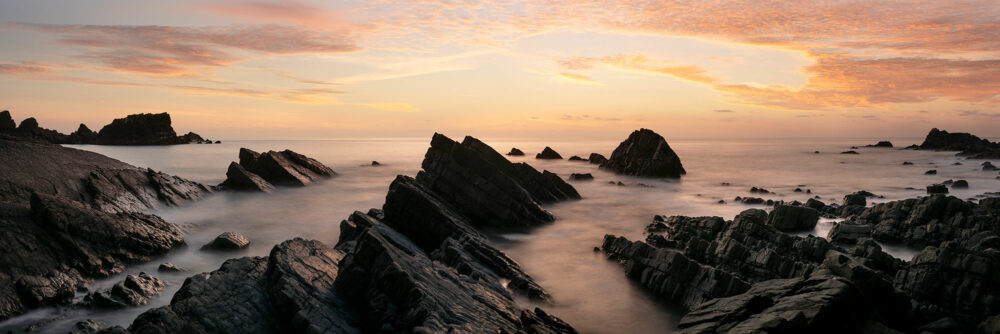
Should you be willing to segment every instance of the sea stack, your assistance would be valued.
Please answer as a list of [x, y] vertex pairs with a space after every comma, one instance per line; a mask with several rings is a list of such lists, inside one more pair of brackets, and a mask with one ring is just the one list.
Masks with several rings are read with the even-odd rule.
[[224, 189], [233, 190], [243, 190], [267, 192], [274, 188], [274, 185], [304, 186], [323, 179], [335, 176], [336, 172], [316, 160], [290, 150], [259, 153], [246, 148], [241, 148], [239, 154], [239, 163], [232, 162], [227, 171], [227, 180], [218, 186]]
[[601, 167], [612, 170], [620, 174], [637, 176], [678, 178], [686, 173], [678, 156], [670, 147], [663, 137], [651, 130], [643, 128], [635, 131], [615, 149], [611, 156]]
[[536, 159], [550, 159], [554, 160], [558, 159], [562, 159], [561, 155], [551, 148], [547, 146], [547, 147], [544, 148], [542, 152], [536, 155]]

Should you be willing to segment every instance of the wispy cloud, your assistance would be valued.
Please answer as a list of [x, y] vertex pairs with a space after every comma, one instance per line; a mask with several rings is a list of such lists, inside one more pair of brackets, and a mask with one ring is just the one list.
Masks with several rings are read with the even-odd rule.
[[374, 109], [386, 111], [399, 112], [409, 113], [418, 112], [422, 111], [418, 107], [412, 104], [406, 103], [382, 102], [375, 102], [371, 103], [362, 103], [361, 105], [369, 107]]

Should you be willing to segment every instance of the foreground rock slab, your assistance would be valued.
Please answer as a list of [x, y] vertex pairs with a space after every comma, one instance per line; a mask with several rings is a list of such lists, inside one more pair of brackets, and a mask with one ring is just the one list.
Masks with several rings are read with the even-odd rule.
[[616, 148], [608, 160], [599, 166], [612, 170], [620, 174], [637, 176], [677, 178], [686, 173], [681, 163], [680, 159], [667, 143], [663, 137], [648, 129], [641, 129], [635, 131]]

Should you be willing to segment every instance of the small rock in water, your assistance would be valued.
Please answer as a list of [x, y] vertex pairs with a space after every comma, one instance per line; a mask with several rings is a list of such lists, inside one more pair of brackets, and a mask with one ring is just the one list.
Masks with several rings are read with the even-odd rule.
[[794, 192], [798, 192], [799, 193], [803, 192], [803, 189], [799, 188], [795, 188]]
[[607, 162], [607, 158], [600, 154], [596, 153], [591, 153], [587, 160], [592, 164], [597, 164], [599, 165], [604, 163]]
[[625, 184], [623, 182], [619, 181], [617, 183], [618, 186], [625, 186]]
[[914, 165], [914, 163], [909, 161], [905, 161], [901, 164], [904, 165]]
[[820, 154], [820, 151], [814, 151], [814, 154]]
[[219, 140], [216, 140], [215, 143], [216, 144], [220, 144], [223, 143]]
[[858, 152], [851, 150], [850, 151], [846, 151], [840, 153], [842, 154], [859, 154]]
[[721, 204], [725, 204], [728, 203], [724, 200], [721, 199], [716, 203]]
[[982, 170], [985, 171], [996, 171], [997, 169], [997, 167], [993, 165], [990, 161], [985, 161], [987, 162], [982, 163]]
[[585, 181], [590, 181], [594, 179], [594, 178], [591, 173], [572, 173], [569, 178], [570, 180]]
[[929, 170], [925, 172], [925, 175], [935, 175], [937, 174], [937, 170]]
[[213, 241], [203, 246], [202, 249], [215, 250], [231, 250], [242, 249], [248, 247], [250, 243], [250, 240], [241, 234], [234, 232], [225, 232], [216, 237]]
[[509, 156], [523, 156], [525, 155], [524, 152], [516, 148], [512, 148], [509, 153], [506, 154]]
[[536, 154], [536, 159], [562, 159], [561, 155], [560, 155], [550, 147], [546, 146], [541, 153]]
[[956, 162], [951, 165], [957, 166], [964, 165], [960, 162]]
[[926, 190], [928, 194], [945, 194], [949, 192], [947, 186], [946, 186], [942, 184], [935, 184], [927, 186]]
[[721, 186], [729, 186], [732, 185], [728, 182], [723, 182], [722, 181]]
[[879, 141], [878, 143], [874, 144], [866, 145], [866, 147], [885, 148], [892, 148], [893, 146], [891, 142], [889, 141]]
[[586, 161], [586, 160], [578, 156], [574, 155], [569, 158], [568, 161]]
[[184, 269], [177, 266], [173, 264], [168, 262], [169, 263], [164, 263], [159, 265], [158, 270], [158, 272], [180, 272], [185, 271]]
[[772, 193], [768, 190], [763, 188], [753, 187], [749, 190], [749, 192], [754, 193], [761, 193], [765, 194]]
[[968, 181], [966, 180], [957, 180], [952, 183], [952, 188], [968, 188], [969, 186]]
[[377, 161], [372, 161], [370, 165], [373, 166], [379, 166], [382, 164]]
[[143, 305], [147, 303], [149, 299], [159, 295], [166, 285], [159, 279], [142, 272], [137, 275], [128, 275], [125, 280], [114, 285], [110, 290], [96, 292], [86, 296], [84, 300], [94, 306], [108, 308], [122, 308], [122, 307]]

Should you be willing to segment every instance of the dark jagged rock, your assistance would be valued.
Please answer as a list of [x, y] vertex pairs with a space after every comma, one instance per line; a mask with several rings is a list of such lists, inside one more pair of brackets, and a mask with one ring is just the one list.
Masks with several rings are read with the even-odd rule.
[[744, 204], [765, 204], [765, 200], [763, 198], [749, 197], [744, 197], [742, 198], [738, 197], [733, 200], [740, 202]]
[[524, 152], [516, 148], [512, 148], [509, 153], [506, 154], [509, 156], [524, 156], [525, 154]]
[[16, 129], [16, 124], [12, 118], [10, 113], [8, 110], [0, 111], [0, 133], [8, 133]]
[[862, 207], [867, 206], [867, 197], [873, 197], [874, 195], [866, 191], [861, 191], [851, 194], [845, 195], [842, 205], [845, 206], [851, 206], [853, 205]]
[[590, 173], [574, 173], [570, 175], [570, 180], [585, 181], [589, 181], [594, 179], [593, 175]]
[[1000, 143], [991, 142], [967, 133], [952, 133], [934, 128], [929, 132], [924, 141], [919, 147], [920, 149], [931, 150], [960, 151], [957, 155], [966, 156], [973, 159], [996, 159], [1000, 158]]
[[875, 144], [870, 144], [865, 146], [866, 147], [879, 148], [892, 148], [893, 146], [891, 142], [889, 141], [880, 141]]
[[224, 189], [233, 190], [244, 190], [251, 191], [268, 192], [274, 189], [273, 185], [256, 174], [248, 171], [242, 166], [235, 162], [231, 162], [226, 174], [227, 178], [220, 186]]
[[927, 193], [930, 194], [947, 194], [949, 191], [946, 185], [942, 184], [934, 184], [932, 185], [928, 185], [926, 188]]
[[578, 156], [574, 155], [569, 158], [568, 161], [586, 161], [586, 160]]
[[1000, 312], [1000, 253], [996, 248], [1000, 240], [994, 232], [983, 232], [965, 241], [963, 245], [958, 242], [946, 242], [937, 247], [928, 247], [913, 259], [910, 264], [896, 275], [895, 283], [896, 287], [912, 296], [915, 302], [915, 318], [921, 323], [932, 323], [943, 318], [953, 318], [958, 331], [971, 332], [975, 326], [986, 318]]
[[839, 154], [844, 154], [855, 155], [859, 154], [859, 152], [851, 150], [847, 151], [844, 151]]
[[526, 163], [512, 163], [487, 145], [472, 137], [466, 137], [461, 144], [443, 135], [435, 134], [422, 163], [423, 170], [415, 177], [417, 181], [469, 219], [473, 225], [501, 228], [512, 228], [533, 226], [553, 221], [554, 217], [539, 204], [581, 198], [576, 190], [557, 175], [547, 171], [539, 172]]
[[935, 175], [937, 174], [937, 170], [927, 170], [925, 173], [925, 175]]
[[969, 186], [969, 184], [967, 180], [955, 180], [951, 185], [952, 188], [968, 188]]
[[547, 146], [546, 146], [541, 153], [536, 154], [536, 159], [562, 159], [561, 155], [559, 154], [551, 148]]
[[273, 185], [305, 186], [323, 179], [332, 177], [336, 175], [334, 171], [316, 160], [289, 150], [260, 153], [241, 147], [239, 154], [239, 165], [231, 163], [227, 175], [227, 180], [219, 186], [240, 190], [257, 190], [266, 191], [268, 184]]
[[767, 194], [772, 193], [768, 190], [763, 188], [754, 187], [751, 187], [749, 191], [751, 193], [756, 193]]
[[84, 124], [81, 123], [76, 131], [70, 134], [66, 140], [66, 143], [73, 144], [85, 144], [94, 142], [98, 134], [90, 129]]
[[873, 229], [871, 224], [861, 224], [837, 223], [828, 233], [827, 238], [830, 242], [837, 243], [844, 243], [853, 244], [864, 238], [871, 238]]
[[781, 231], [793, 231], [812, 230], [816, 225], [819, 218], [819, 212], [811, 208], [801, 206], [781, 205], [776, 205], [767, 217], [767, 225], [772, 226]]
[[128, 275], [123, 281], [116, 284], [109, 290], [94, 292], [85, 297], [85, 302], [95, 307], [106, 308], [122, 308], [132, 306], [137, 306], [146, 304], [150, 298], [157, 296], [161, 293], [165, 286], [163, 282], [157, 278], [143, 272], [136, 275]]
[[904, 165], [914, 165], [914, 163], [913, 162], [905, 161], [901, 164]]
[[998, 168], [991, 163], [992, 162], [986, 161], [981, 164], [983, 172], [984, 171], [996, 171], [997, 169]]
[[157, 272], [180, 272], [187, 271], [184, 269], [179, 267], [172, 263], [167, 262], [169, 263], [164, 263], [159, 265], [157, 270], [159, 271]]
[[184, 144], [203, 141], [200, 136], [190, 133], [185, 136], [178, 136], [171, 125], [171, 117], [166, 113], [158, 114], [136, 114], [113, 120], [112, 122], [101, 129], [93, 143], [101, 145], [165, 145]]
[[373, 161], [369, 164], [372, 166], [382, 166], [380, 165], [382, 164], [377, 161]]
[[597, 153], [591, 153], [588, 158], [587, 160], [592, 164], [596, 164], [600, 165], [605, 163], [608, 159], [602, 155]]
[[634, 132], [615, 149], [608, 161], [601, 164], [601, 168], [610, 169], [620, 174], [637, 176], [678, 178], [686, 173], [679, 158], [663, 137], [648, 129], [641, 129]]
[[202, 247], [202, 249], [211, 250], [236, 250], [245, 248], [249, 246], [250, 240], [241, 234], [234, 232], [224, 232], [218, 236], [212, 241]]
[[859, 213], [845, 217], [849, 222], [855, 224], [873, 224], [873, 237], [881, 242], [904, 244], [916, 247], [922, 247], [930, 245], [938, 245], [945, 241], [967, 239], [983, 231], [1000, 231], [1000, 218], [993, 207], [996, 201], [988, 199], [981, 200], [979, 205], [953, 197], [938, 194], [924, 197], [876, 204]]

